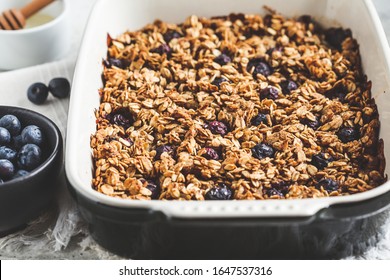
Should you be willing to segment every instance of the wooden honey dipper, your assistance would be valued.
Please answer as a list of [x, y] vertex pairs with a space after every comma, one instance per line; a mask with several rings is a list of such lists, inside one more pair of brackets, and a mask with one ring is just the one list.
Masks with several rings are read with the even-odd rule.
[[24, 28], [26, 24], [26, 19], [34, 14], [54, 1], [55, 0], [34, 0], [20, 9], [11, 9], [3, 12], [0, 16], [0, 29], [7, 30], [16, 30]]

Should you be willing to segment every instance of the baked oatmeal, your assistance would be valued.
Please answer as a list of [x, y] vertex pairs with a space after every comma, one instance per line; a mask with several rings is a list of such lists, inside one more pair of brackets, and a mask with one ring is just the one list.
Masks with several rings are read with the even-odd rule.
[[339, 28], [324, 29], [309, 16], [288, 19], [270, 9], [266, 16], [237, 14], [211, 18], [188, 17], [183, 24], [171, 24], [158, 20], [137, 31], [128, 31], [114, 38], [108, 35], [107, 42], [108, 48], [107, 57], [103, 62], [103, 87], [100, 91], [101, 105], [96, 111], [97, 132], [91, 137], [94, 167], [93, 188], [109, 196], [129, 199], [194, 200], [269, 199], [311, 198], [352, 194], [372, 189], [385, 182], [383, 142], [379, 137], [380, 126], [377, 108], [371, 94], [371, 83], [362, 72], [358, 43], [353, 38], [350, 30]]

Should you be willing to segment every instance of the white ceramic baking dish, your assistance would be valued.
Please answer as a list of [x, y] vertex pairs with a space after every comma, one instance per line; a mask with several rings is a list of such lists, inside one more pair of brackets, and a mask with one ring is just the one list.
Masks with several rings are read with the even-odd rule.
[[[382, 126], [380, 136], [385, 142], [385, 157], [390, 158], [390, 149], [386, 147], [390, 141], [390, 95], [390, 54], [386, 38], [373, 4], [368, 0], [321, 0], [317, 1], [305, 0], [288, 1], [282, 0], [180, 0], [100, 0], [93, 9], [84, 37], [75, 72], [70, 103], [66, 151], [66, 172], [69, 183], [69, 189], [78, 203], [80, 211], [90, 228], [91, 235], [103, 246], [122, 255], [134, 258], [212, 259], [233, 258], [338, 258], [361, 253], [377, 241], [377, 230], [387, 219], [390, 207], [390, 182], [369, 191], [349, 196], [298, 200], [236, 201], [138, 201], [113, 198], [97, 192], [91, 186], [93, 168], [90, 145], [90, 137], [96, 130], [94, 111], [99, 105], [98, 90], [101, 86], [102, 60], [106, 55], [106, 33], [116, 36], [128, 29], [135, 30], [157, 19], [179, 23], [192, 14], [208, 17], [233, 13], [264, 13], [263, 5], [267, 5], [288, 16], [311, 15], [324, 26], [341, 26], [351, 29], [360, 46], [364, 72], [373, 83], [372, 92], [378, 106]], [[385, 172], [389, 174], [389, 166]]]
[[[311, 15], [322, 24], [326, 26], [340, 25], [351, 29], [360, 46], [364, 72], [373, 83], [372, 92], [380, 111], [381, 129], [380, 137], [385, 141], [385, 157], [390, 159], [390, 149], [386, 147], [390, 140], [390, 110], [388, 105], [390, 101], [390, 53], [384, 31], [372, 2], [368, 0], [349, 1], [345, 0], [323, 0], [319, 1], [301, 0], [294, 1], [274, 0], [212, 0], [185, 1], [165, 0], [119, 0], [115, 1], [101, 0], [96, 5], [90, 17], [80, 52], [74, 78], [69, 113], [66, 156], [66, 173], [70, 183], [76, 191], [102, 204], [124, 208], [146, 208], [162, 211], [166, 216], [191, 218], [212, 217], [284, 217], [309, 216], [324, 208], [340, 203], [350, 203], [366, 200], [383, 194], [390, 190], [390, 183], [388, 182], [377, 188], [366, 192], [349, 196], [298, 200], [236, 201], [223, 202], [219, 201], [196, 202], [192, 201], [135, 201], [113, 198], [97, 192], [91, 188], [92, 168], [91, 152], [89, 141], [96, 128], [94, 111], [99, 105], [98, 89], [102, 87], [101, 76], [102, 68], [101, 61], [106, 55], [107, 47], [105, 43], [107, 33], [115, 36], [127, 30], [136, 30], [158, 18], [165, 21], [179, 23], [192, 14], [209, 17], [228, 14], [232, 12], [253, 13], [264, 14], [263, 5], [271, 6], [287, 16]], [[389, 173], [388, 166], [385, 173]]]

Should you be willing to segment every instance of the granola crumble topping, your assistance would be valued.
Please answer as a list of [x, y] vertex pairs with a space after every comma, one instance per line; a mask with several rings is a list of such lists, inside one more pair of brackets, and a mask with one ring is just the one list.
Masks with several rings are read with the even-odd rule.
[[358, 45], [350, 31], [339, 28], [323, 29], [307, 15], [293, 20], [272, 12], [265, 16], [236, 14], [212, 18], [188, 17], [184, 23], [177, 25], [157, 20], [138, 31], [126, 32], [115, 38], [107, 37], [108, 51], [103, 73], [104, 86], [100, 91], [101, 103], [96, 112], [97, 131], [91, 138], [94, 167], [93, 188], [109, 196], [131, 199], [197, 200], [214, 199], [273, 199], [310, 198], [353, 194], [375, 188], [387, 179], [384, 174], [383, 142], [379, 137], [379, 123], [377, 107], [371, 96], [371, 84], [362, 72]]

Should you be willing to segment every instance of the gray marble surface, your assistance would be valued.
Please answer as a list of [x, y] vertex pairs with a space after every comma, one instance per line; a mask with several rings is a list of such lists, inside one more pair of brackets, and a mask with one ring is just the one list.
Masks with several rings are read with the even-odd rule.
[[[75, 204], [69, 196], [63, 182], [62, 190], [58, 198], [58, 204], [56, 208], [49, 211], [33, 222], [25, 229], [0, 239], [0, 259], [118, 259], [119, 257], [103, 249], [92, 240], [86, 226], [80, 217]], [[67, 0], [71, 6], [73, 16], [72, 27], [73, 34], [72, 47], [73, 51], [63, 60], [38, 66], [11, 72], [0, 73], [0, 83], [2, 87], [2, 93], [0, 97], [0, 104], [14, 105], [29, 108], [47, 115], [60, 127], [61, 131], [65, 136], [68, 104], [67, 100], [60, 100], [49, 99], [48, 106], [36, 106], [27, 102], [24, 94], [25, 90], [31, 83], [39, 81], [47, 82], [52, 78], [58, 76], [67, 77], [70, 81], [72, 78], [78, 49], [89, 12], [96, 0]], [[381, 230], [382, 238], [375, 248], [370, 249], [366, 254], [356, 258], [369, 259], [390, 259], [390, 220]], [[390, 42], [390, 0], [372, 0], [378, 12], [388, 38]], [[21, 91], [22, 95], [14, 94]]]

